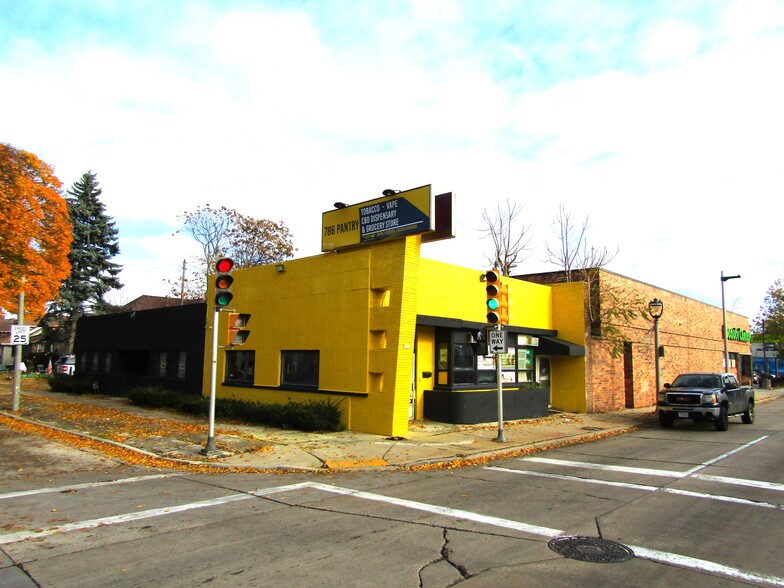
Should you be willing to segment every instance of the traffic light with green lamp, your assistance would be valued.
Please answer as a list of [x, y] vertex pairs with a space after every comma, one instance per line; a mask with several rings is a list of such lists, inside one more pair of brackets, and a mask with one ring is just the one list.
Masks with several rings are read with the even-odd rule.
[[508, 324], [508, 308], [507, 289], [506, 285], [502, 283], [500, 270], [491, 270], [485, 273], [486, 293], [486, 314], [487, 322], [492, 325], [503, 324]]
[[228, 313], [227, 336], [226, 344], [229, 346], [237, 346], [246, 343], [251, 330], [246, 329], [251, 315], [244, 313]]
[[230, 272], [234, 266], [234, 262], [231, 258], [223, 257], [217, 260], [215, 264], [216, 273], [215, 282], [215, 309], [225, 308], [233, 300], [233, 295], [231, 292], [231, 287], [233, 283], [233, 278]]

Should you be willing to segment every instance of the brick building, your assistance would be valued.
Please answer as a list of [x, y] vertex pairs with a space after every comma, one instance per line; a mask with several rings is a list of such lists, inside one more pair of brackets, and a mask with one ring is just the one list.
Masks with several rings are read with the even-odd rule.
[[[653, 321], [643, 315], [628, 323], [616, 320], [614, 325], [628, 340], [623, 346], [623, 352], [617, 357], [612, 356], [607, 341], [602, 338], [602, 312], [595, 307], [608, 297], [596, 296], [595, 292], [612, 292], [621, 296], [632, 296], [644, 303], [656, 298], [663, 302], [664, 310], [659, 322], [660, 346], [663, 354], [660, 359], [662, 383], [670, 382], [681, 372], [724, 371], [724, 340], [722, 334], [722, 309], [606, 270], [594, 270], [585, 284], [585, 311], [584, 328], [586, 341], [585, 370], [585, 411], [590, 412], [604, 412], [634, 407], [654, 406], [656, 401]], [[751, 352], [749, 318], [727, 311], [729, 371], [735, 373], [741, 382], [751, 384]], [[563, 271], [525, 275], [518, 278], [544, 284], [564, 283], [565, 277]]]

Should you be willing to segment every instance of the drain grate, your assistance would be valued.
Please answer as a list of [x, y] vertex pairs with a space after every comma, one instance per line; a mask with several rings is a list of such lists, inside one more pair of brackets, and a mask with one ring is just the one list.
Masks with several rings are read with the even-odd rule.
[[616, 563], [626, 561], [634, 557], [634, 551], [619, 543], [597, 537], [579, 536], [562, 536], [552, 539], [548, 544], [550, 549], [567, 558], [594, 563]]

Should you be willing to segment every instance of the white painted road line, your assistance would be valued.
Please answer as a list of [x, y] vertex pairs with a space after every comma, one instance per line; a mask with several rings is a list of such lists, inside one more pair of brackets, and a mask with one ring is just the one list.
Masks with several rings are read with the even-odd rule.
[[754, 440], [705, 462], [689, 470], [688, 473], [691, 474], [704, 468], [714, 464], [726, 458], [744, 450], [767, 438], [769, 436], [763, 436]]
[[650, 492], [658, 491], [664, 493], [685, 496], [695, 498], [707, 499], [750, 506], [784, 510], [784, 505], [712, 494], [654, 486], [629, 483], [617, 482], [580, 477], [512, 469], [493, 466], [487, 466], [483, 469], [521, 475], [555, 479], [559, 480], [610, 486]]
[[702, 474], [696, 474], [692, 477], [704, 480], [736, 485], [751, 487], [782, 492], [784, 489], [784, 484], [754, 480], [750, 480], [735, 478]]
[[60, 533], [78, 530], [85, 530], [98, 527], [108, 526], [120, 523], [124, 523], [212, 506], [234, 502], [251, 498], [252, 494], [235, 494], [227, 496], [181, 505], [152, 509], [113, 516], [65, 524], [48, 528], [28, 531], [22, 531], [0, 535], [0, 545], [12, 543], [29, 539], [37, 539]]
[[747, 572], [734, 568], [706, 560], [660, 551], [632, 545], [627, 545], [638, 558], [669, 564], [679, 567], [723, 575], [735, 579], [779, 586], [784, 586], [784, 578]]
[[670, 488], [661, 488], [662, 492], [672, 494], [713, 500], [757, 507], [777, 509], [778, 510], [784, 510], [784, 506], [777, 504], [738, 498], [729, 496], [710, 494]]
[[256, 491], [252, 493], [242, 493], [180, 505], [158, 508], [66, 524], [43, 529], [28, 531], [22, 531], [0, 535], [0, 545], [31, 539], [35, 539], [76, 530], [84, 530], [98, 527], [107, 526], [182, 512], [225, 504], [297, 489], [308, 484], [304, 483]]
[[520, 470], [509, 468], [505, 468], [494, 466], [486, 466], [483, 469], [508, 473], [538, 477], [556, 479], [564, 481], [572, 481], [582, 483], [587, 483], [612, 486], [645, 491], [654, 491], [660, 488], [657, 486], [643, 485], [639, 484], [609, 481], [590, 478], [581, 478], [581, 477], [530, 471], [526, 470]]
[[[285, 486], [260, 490], [250, 493], [244, 493], [172, 507], [156, 509], [69, 524], [40, 531], [24, 531], [0, 536], [0, 545], [32, 538], [39, 538], [58, 533], [126, 522], [239, 501], [254, 497], [261, 497], [296, 490], [311, 489], [399, 506], [416, 510], [508, 529], [518, 530], [547, 538], [564, 535], [563, 531], [457, 509], [386, 496], [374, 493], [310, 482], [304, 482]], [[636, 557], [700, 571], [719, 574], [732, 578], [784, 587], [784, 578], [748, 572], [713, 562], [676, 554], [629, 545]]]
[[[695, 473], [728, 457], [746, 449], [767, 438], [767, 436], [763, 436], [700, 464], [685, 471], [662, 470], [660, 469], [613, 465], [538, 457], [532, 457], [520, 458], [519, 461], [595, 470], [610, 472], [617, 472], [674, 478], [697, 477], [702, 477], [702, 475], [695, 475]], [[714, 481], [723, 481], [727, 483], [732, 483], [733, 478], [714, 477]], [[763, 485], [764, 482], [757, 482]]]
[[455, 518], [517, 530], [539, 536], [543, 536], [552, 538], [563, 534], [563, 531], [546, 527], [538, 526], [457, 509], [402, 499], [371, 493], [317, 483], [310, 483], [310, 487], [324, 491], [390, 504], [407, 508]]
[[688, 476], [688, 472], [664, 470], [626, 466], [611, 465], [603, 464], [537, 457], [530, 457], [526, 458], [521, 458], [520, 461], [538, 463], [568, 467], [605, 471], [617, 472], [675, 478], [682, 478]]
[[0, 500], [14, 498], [51, 493], [59, 493], [90, 488], [95, 488], [104, 486], [131, 483], [142, 481], [153, 480], [163, 478], [180, 476], [182, 474], [156, 474], [158, 475], [139, 476], [112, 480], [61, 486], [57, 487], [41, 488], [0, 494]]

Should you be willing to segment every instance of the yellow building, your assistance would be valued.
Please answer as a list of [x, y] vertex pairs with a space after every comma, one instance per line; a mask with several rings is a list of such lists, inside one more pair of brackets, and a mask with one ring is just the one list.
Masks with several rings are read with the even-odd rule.
[[[219, 312], [217, 331], [213, 331], [214, 284], [209, 285], [204, 390], [209, 390], [215, 368], [217, 396], [268, 403], [317, 400], [339, 401], [343, 422], [348, 429], [392, 436], [405, 436], [410, 420], [423, 419], [460, 424], [498, 421], [497, 381], [502, 380], [504, 420], [547, 416], [549, 408], [573, 412], [601, 412], [654, 404], [656, 399], [654, 357], [668, 349], [662, 372], [666, 378], [687, 371], [734, 371], [741, 380], [751, 377], [751, 363], [748, 318], [729, 312], [726, 328], [722, 328], [723, 310], [604, 270], [590, 269], [583, 272], [587, 281], [564, 282], [560, 272], [501, 278], [508, 303], [508, 324], [493, 334], [487, 327], [485, 272], [421, 258], [422, 243], [451, 237], [451, 195], [432, 196], [428, 185], [401, 193], [386, 189], [384, 197], [352, 206], [338, 203], [322, 219], [322, 255], [233, 271], [231, 311], [249, 317], [247, 338], [241, 345], [227, 346], [231, 312]], [[655, 352], [650, 318], [645, 310], [651, 297], [661, 301], [667, 310], [660, 320], [662, 348]], [[635, 310], [618, 323], [612, 300], [634, 300]], [[729, 363], [725, 369], [723, 347], [731, 332], [735, 340], [727, 342]], [[220, 347], [213, 359], [213, 334]]]
[[[482, 356], [482, 338], [486, 336], [485, 285], [480, 271], [421, 258], [421, 233], [349, 247], [320, 255], [234, 271], [231, 308], [236, 312], [249, 315], [247, 341], [239, 346], [219, 349], [216, 359], [217, 396], [265, 403], [332, 399], [339, 402], [345, 425], [352, 430], [392, 436], [405, 436], [410, 420], [426, 418], [453, 423], [489, 422], [497, 419], [496, 371], [492, 356]], [[500, 356], [504, 395], [504, 415], [507, 420], [547, 415], [548, 404], [563, 410], [585, 411], [585, 354], [584, 285], [580, 283], [545, 285], [504, 277], [508, 289], [509, 325], [504, 328], [508, 352]], [[209, 390], [213, 312], [208, 309], [204, 390]], [[218, 325], [219, 345], [225, 346], [229, 312], [220, 312]], [[212, 284], [207, 301], [215, 298]]]

